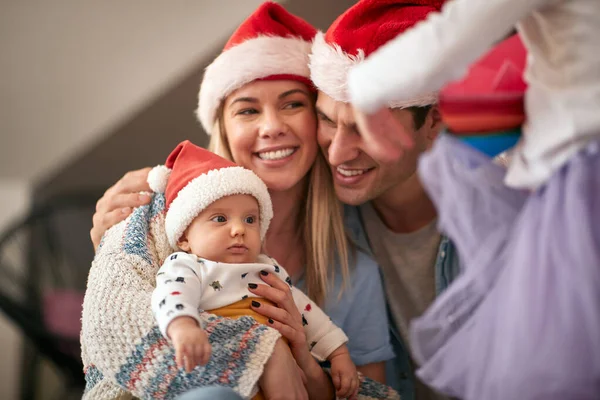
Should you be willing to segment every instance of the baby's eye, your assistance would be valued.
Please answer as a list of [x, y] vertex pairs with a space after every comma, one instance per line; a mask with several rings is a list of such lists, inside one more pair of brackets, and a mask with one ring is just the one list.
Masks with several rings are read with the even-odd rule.
[[221, 215], [217, 216], [216, 216], [211, 219], [214, 222], [223, 223], [227, 221], [225, 217]]
[[247, 218], [246, 216], [245, 222], [249, 224], [251, 224], [255, 223], [256, 219], [254, 216], [248, 216]]

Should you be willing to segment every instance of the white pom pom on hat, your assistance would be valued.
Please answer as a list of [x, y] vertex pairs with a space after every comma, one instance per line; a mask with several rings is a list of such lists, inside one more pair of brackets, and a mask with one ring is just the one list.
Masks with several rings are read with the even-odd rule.
[[158, 165], [151, 170], [148, 175], [147, 180], [148, 183], [153, 192], [161, 194], [165, 192], [168, 180], [172, 170], [164, 165]]

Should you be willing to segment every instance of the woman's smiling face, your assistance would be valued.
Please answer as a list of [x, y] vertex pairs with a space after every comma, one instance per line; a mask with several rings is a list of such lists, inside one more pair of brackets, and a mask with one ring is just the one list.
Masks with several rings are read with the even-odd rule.
[[233, 161], [242, 166], [255, 172], [265, 183], [270, 190], [284, 191], [293, 187], [301, 181], [307, 174], [314, 162], [318, 151], [317, 138], [317, 123], [314, 106], [314, 97], [305, 84], [291, 80], [258, 80], [245, 85], [227, 97], [223, 107], [223, 122]]

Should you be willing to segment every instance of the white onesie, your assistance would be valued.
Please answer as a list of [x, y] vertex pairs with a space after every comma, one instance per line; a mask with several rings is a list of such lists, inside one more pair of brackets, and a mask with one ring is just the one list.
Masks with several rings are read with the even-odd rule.
[[247, 298], [258, 297], [248, 290], [248, 283], [265, 284], [260, 278], [260, 270], [271, 272], [290, 285], [293, 298], [302, 318], [305, 332], [311, 352], [317, 359], [324, 361], [335, 350], [349, 340], [341, 328], [337, 327], [325, 313], [301, 291], [293, 286], [288, 273], [273, 259], [265, 255], [260, 255], [257, 263], [233, 264], [214, 262], [183, 252], [176, 252], [167, 257], [157, 274], [156, 288], [152, 296], [152, 309], [162, 334], [167, 338], [166, 331], [169, 324], [173, 319], [182, 316], [195, 318], [202, 327], [199, 316], [201, 311], [214, 309], [226, 306]]

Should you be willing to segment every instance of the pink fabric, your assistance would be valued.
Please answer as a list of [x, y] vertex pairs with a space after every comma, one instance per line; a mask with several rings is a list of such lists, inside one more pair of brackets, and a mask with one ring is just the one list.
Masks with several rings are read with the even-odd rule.
[[50, 332], [63, 338], [79, 340], [81, 328], [81, 318], [84, 293], [70, 290], [58, 290], [49, 292], [44, 295], [44, 308], [43, 312], [45, 325]]

